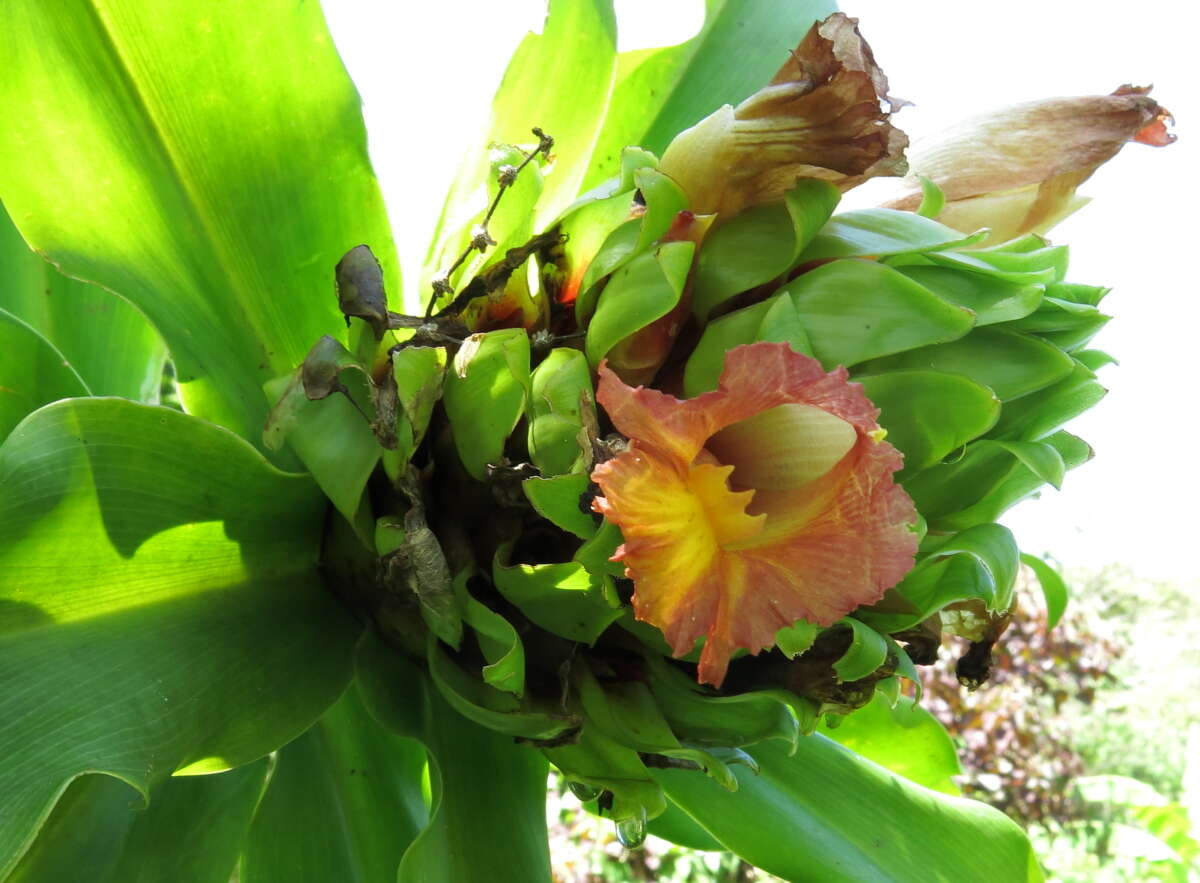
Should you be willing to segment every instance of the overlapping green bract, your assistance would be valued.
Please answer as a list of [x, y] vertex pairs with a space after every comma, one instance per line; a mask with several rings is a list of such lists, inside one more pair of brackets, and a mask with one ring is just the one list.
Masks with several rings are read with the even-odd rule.
[[[99, 289], [60, 279], [10, 234], [0, 246], [23, 262], [0, 296], [0, 387], [21, 393], [0, 401], [0, 450], [0, 561], [8, 699], [0, 869], [17, 879], [62, 880], [87, 856], [98, 856], [97, 880], [129, 879], [128, 868], [178, 868], [164, 846], [224, 814], [192, 847], [205, 879], [279, 880], [527, 881], [549, 874], [541, 803], [547, 758], [633, 843], [647, 828], [707, 848], [727, 848], [788, 879], [905, 879], [986, 871], [990, 880], [1038, 878], [1025, 837], [999, 814], [952, 796], [957, 766], [941, 731], [899, 694], [899, 678], [915, 679], [921, 624], [942, 623], [974, 638], [1008, 613], [1021, 553], [998, 516], [1091, 455], [1062, 425], [1104, 395], [1094, 372], [1108, 357], [1084, 347], [1109, 318], [1097, 309], [1105, 290], [1066, 281], [1066, 251], [1033, 235], [991, 247], [918, 214], [880, 209], [836, 214], [837, 188], [803, 179], [783, 198], [729, 218], [697, 217], [654, 157], [682, 127], [763, 84], [827, 4], [712, 0], [702, 33], [682, 46], [618, 56], [611, 5], [603, 0], [553, 0], [546, 32], [524, 43], [499, 91], [488, 149], [476, 151], [446, 205], [422, 286], [446, 270], [478, 236], [477, 184], [502, 201], [432, 309], [422, 317], [337, 315], [333, 265], [363, 240], [383, 261], [376, 284], [397, 294], [394, 260], [353, 97], [315, 7], [227, 10], [196, 0], [165, 20], [142, 4], [77, 0], [56, 31], [45, 8], [18, 3], [0, 30], [15, 72], [0, 100], [26, 112], [0, 141], [0, 187], [27, 238], [65, 265], [136, 303], [162, 335], [180, 372], [188, 415], [111, 399], [41, 404], [96, 393], [155, 401], [164, 348], [139, 312]], [[605, 358], [690, 397], [713, 387], [730, 348], [759, 341], [784, 342], [861, 382], [906, 464], [900, 476], [927, 529], [913, 571], [880, 602], [824, 630], [803, 622], [778, 633], [777, 676], [718, 691], [698, 686], [655, 629], [631, 616], [616, 527], [592, 513], [591, 467], [614, 452], [596, 405], [592, 371]], [[110, 366], [79, 332], [71, 309], [32, 297], [36, 277], [72, 303], [102, 309], [89, 331], [123, 351]], [[1031, 559], [1055, 616], [1066, 602], [1065, 586], [1045, 564]], [[275, 471], [245, 441], [309, 472], [313, 480]], [[553, 156], [528, 157], [535, 125], [558, 139]], [[123, 210], [71, 211], [82, 192]], [[131, 789], [95, 772], [122, 778], [151, 800], [149, 810], [130, 809]], [[206, 780], [169, 777], [241, 764]], [[303, 836], [304, 861], [284, 847]], [[338, 607], [335, 591], [370, 628]]]

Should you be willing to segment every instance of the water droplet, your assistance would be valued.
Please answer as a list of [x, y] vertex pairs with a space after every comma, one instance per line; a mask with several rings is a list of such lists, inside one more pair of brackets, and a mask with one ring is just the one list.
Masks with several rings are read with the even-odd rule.
[[599, 796], [600, 790], [582, 782], [576, 781], [569, 781], [568, 784], [569, 789], [580, 801], [585, 802], [595, 799]]
[[642, 846], [647, 836], [647, 824], [645, 808], [640, 806], [638, 815], [615, 822], [615, 831], [617, 839], [626, 849], [635, 849]]

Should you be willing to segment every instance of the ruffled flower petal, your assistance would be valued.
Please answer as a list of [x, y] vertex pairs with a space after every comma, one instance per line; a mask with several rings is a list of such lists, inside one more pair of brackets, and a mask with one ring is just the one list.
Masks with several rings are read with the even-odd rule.
[[914, 504], [892, 479], [903, 457], [880, 437], [876, 411], [857, 384], [849, 383], [844, 368], [826, 374], [815, 359], [795, 353], [785, 344], [762, 343], [731, 349], [717, 390], [683, 401], [653, 390], [629, 387], [603, 367], [597, 397], [618, 429], [630, 438], [629, 450], [597, 467], [591, 475], [603, 492], [595, 509], [621, 528], [625, 542], [617, 554], [635, 585], [635, 615], [661, 629], [676, 655], [687, 654], [699, 637], [706, 637], [699, 668], [700, 681], [720, 685], [733, 652], [740, 647], [756, 652], [773, 644], [776, 631], [802, 618], [827, 627], [858, 606], [875, 602], [911, 568], [916, 547]]

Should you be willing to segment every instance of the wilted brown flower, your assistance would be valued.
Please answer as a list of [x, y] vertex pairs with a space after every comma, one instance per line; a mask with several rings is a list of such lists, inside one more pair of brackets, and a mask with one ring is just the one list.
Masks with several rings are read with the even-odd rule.
[[1000, 242], [1028, 232], [1043, 233], [1089, 200], [1076, 195], [1075, 190], [1129, 141], [1165, 147], [1176, 139], [1167, 130], [1167, 122], [1173, 122], [1170, 113], [1149, 96], [1150, 88], [1124, 85], [1108, 95], [1048, 99], [1016, 105], [964, 122], [917, 146], [910, 156], [910, 171], [905, 195], [885, 203], [886, 207], [913, 210], [922, 201], [918, 175], [929, 179], [943, 191], [946, 202], [937, 219], [947, 225], [968, 233], [987, 226], [993, 230], [988, 242]]
[[726, 105], [673, 139], [662, 158], [660, 169], [677, 181], [688, 195], [691, 209], [698, 213], [734, 214], [745, 207], [783, 197], [799, 178], [821, 178], [845, 190], [873, 176], [904, 174], [907, 137], [889, 123], [889, 115], [905, 103], [887, 96], [888, 83], [857, 27], [857, 20], [837, 12], [813, 26], [770, 83], [734, 108]]

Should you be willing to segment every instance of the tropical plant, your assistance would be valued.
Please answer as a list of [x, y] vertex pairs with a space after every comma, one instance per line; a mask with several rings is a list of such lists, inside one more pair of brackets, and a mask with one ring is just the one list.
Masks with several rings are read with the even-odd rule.
[[[944, 624], [974, 641], [959, 676], [976, 683], [1010, 607], [1019, 551], [998, 514], [1091, 455], [1061, 424], [1103, 395], [1093, 372], [1107, 357], [1083, 347], [1108, 318], [1096, 308], [1104, 289], [1065, 281], [1067, 251], [1036, 236], [1101, 156], [1029, 181], [996, 176], [992, 185], [1034, 197], [1006, 242], [934, 221], [953, 182], [932, 169], [917, 209], [834, 213], [841, 191], [873, 175], [902, 173], [904, 136], [891, 125], [886, 82], [853, 23], [826, 4], [711, 2], [702, 32], [678, 47], [618, 55], [610, 2], [553, 0], [544, 33], [521, 44], [495, 99], [491, 129], [450, 190], [421, 278], [391, 310], [401, 280], [357, 105], [316, 3], [125, 0], [9, 0], [0, 27], [0, 196], [15, 226], [0, 231], [0, 574], [0, 879], [102, 880], [529, 881], [549, 878], [544, 805], [548, 762], [634, 847], [651, 830], [676, 843], [727, 851], [788, 880], [1036, 879], [1040, 873], [1023, 832], [1000, 812], [956, 795], [953, 750], [936, 720], [898, 692]], [[1138, 89], [1100, 97], [1110, 155], [1129, 138], [1163, 142], [1163, 110]], [[181, 410], [157, 404], [168, 357]], [[1053, 609], [1066, 602], [1060, 579], [1037, 561]]]

